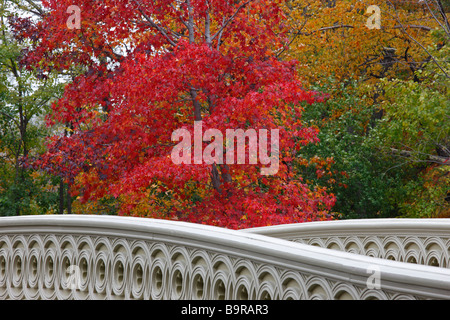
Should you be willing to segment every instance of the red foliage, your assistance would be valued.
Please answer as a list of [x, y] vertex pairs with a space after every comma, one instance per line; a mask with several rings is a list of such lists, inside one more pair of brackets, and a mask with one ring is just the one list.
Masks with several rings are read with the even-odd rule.
[[[49, 123], [68, 123], [74, 132], [70, 137], [52, 137], [47, 153], [38, 161], [39, 165], [64, 174], [71, 181], [83, 171], [98, 179], [86, 179], [78, 188], [85, 199], [98, 198], [108, 192], [115, 196], [140, 194], [156, 183], [185, 204], [183, 210], [172, 208], [166, 217], [234, 228], [309, 221], [333, 218], [329, 213], [336, 199], [324, 190], [309, 187], [297, 178], [295, 159], [302, 146], [317, 141], [317, 129], [305, 126], [301, 121], [301, 101], [312, 103], [327, 97], [303, 89], [297, 75], [295, 61], [279, 61], [273, 53], [287, 43], [282, 24], [284, 18], [277, 1], [258, 1], [190, 0], [177, 7], [177, 1], [162, 0], [156, 1], [77, 1], [81, 11], [81, 30], [71, 30], [66, 27], [68, 0], [48, 0], [43, 3], [51, 11], [32, 31], [25, 29], [24, 35], [38, 38], [36, 47], [25, 57], [28, 64], [40, 63], [43, 68], [69, 69], [75, 65], [82, 65], [86, 71], [79, 75], [67, 86], [63, 97], [53, 105], [53, 115]], [[230, 165], [227, 176], [227, 166], [202, 165], [174, 165], [169, 157], [175, 144], [171, 139], [172, 132], [181, 128], [193, 129], [194, 120], [203, 120], [203, 131], [212, 128], [224, 131], [228, 129], [280, 129], [280, 168], [276, 176], [260, 177], [260, 165]], [[185, 196], [186, 187], [194, 182], [200, 190], [201, 201], [194, 201]], [[133, 205], [122, 206], [122, 214], [132, 214]], [[215, 177], [216, 187], [211, 187], [214, 168], [219, 168]]]

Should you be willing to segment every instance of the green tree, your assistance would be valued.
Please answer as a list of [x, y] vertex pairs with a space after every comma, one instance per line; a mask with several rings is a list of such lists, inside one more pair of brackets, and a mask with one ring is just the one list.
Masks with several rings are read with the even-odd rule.
[[399, 215], [398, 200], [398, 189], [406, 178], [414, 173], [414, 169], [394, 169], [397, 164], [396, 160], [378, 150], [376, 141], [372, 137], [372, 133], [378, 122], [377, 118], [378, 108], [374, 105], [367, 105], [364, 97], [359, 97], [355, 93], [361, 84], [355, 80], [342, 83], [338, 86], [333, 79], [327, 79], [326, 83], [314, 89], [330, 92], [333, 98], [323, 103], [319, 103], [306, 108], [304, 115], [306, 119], [320, 128], [319, 138], [321, 142], [303, 148], [299, 157], [310, 160], [318, 157], [322, 159], [333, 158], [333, 163], [328, 170], [312, 170], [305, 167], [303, 173], [305, 178], [314, 182], [319, 185], [330, 187], [337, 199], [334, 210], [341, 214], [342, 218], [364, 218], [391, 217]]
[[0, 1], [0, 148], [0, 215], [14, 215], [47, 212], [55, 201], [55, 193], [50, 186], [57, 181], [42, 173], [39, 174], [27, 166], [27, 158], [43, 150], [43, 138], [49, 133], [44, 123], [44, 117], [48, 112], [50, 104], [53, 98], [61, 94], [63, 87], [55, 74], [44, 72], [38, 68], [32, 69], [23, 64], [21, 60], [25, 51], [29, 49], [30, 43], [22, 39], [15, 37], [13, 27], [31, 22], [27, 19], [14, 16], [22, 7], [8, 1]]
[[[322, 159], [332, 156], [334, 163], [329, 170], [343, 173], [334, 180], [319, 167], [317, 171], [304, 169], [307, 177], [319, 184], [332, 187], [337, 199], [335, 209], [345, 218], [400, 216], [421, 217], [450, 216], [449, 203], [450, 193], [449, 182], [449, 118], [450, 112], [448, 91], [449, 85], [449, 30], [448, 7], [441, 1], [423, 1], [419, 3], [405, 3], [398, 1], [389, 1], [380, 6], [382, 13], [382, 29], [367, 30], [357, 17], [364, 12], [367, 4], [344, 1], [314, 2], [319, 8], [302, 3], [299, 12], [297, 31], [293, 33], [291, 47], [284, 54], [293, 54], [309, 66], [299, 73], [311, 72], [312, 76], [305, 75], [314, 89], [329, 92], [332, 98], [328, 102], [309, 107], [305, 116], [320, 128], [320, 143], [303, 149], [301, 156], [310, 161], [318, 157]], [[383, 52], [382, 56], [370, 54], [372, 46], [378, 46]], [[311, 47], [314, 54], [308, 54]]]
[[383, 108], [385, 112], [385, 116], [376, 130], [376, 134], [379, 144], [379, 149], [383, 152], [397, 158], [402, 167], [412, 166], [419, 169], [419, 174], [404, 185], [406, 198], [400, 205], [402, 215], [410, 217], [433, 217], [450, 216], [450, 103], [449, 95], [450, 81], [450, 62], [449, 33], [443, 29], [433, 31], [433, 37], [437, 46], [427, 48], [437, 63], [430, 63], [421, 71], [416, 73], [416, 79], [407, 81], [395, 79], [382, 81], [384, 94]]

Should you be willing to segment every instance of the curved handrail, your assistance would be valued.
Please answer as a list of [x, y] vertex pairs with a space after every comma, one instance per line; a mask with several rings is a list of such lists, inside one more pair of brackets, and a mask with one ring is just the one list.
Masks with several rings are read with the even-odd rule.
[[246, 229], [241, 231], [247, 233], [264, 235], [306, 244], [387, 259], [429, 265], [446, 268], [450, 268], [450, 219], [357, 219], [351, 220], [322, 221], [307, 223], [283, 225]]
[[0, 299], [175, 299], [342, 299], [346, 298], [359, 299], [448, 299], [450, 295], [450, 270], [441, 268], [391, 261], [302, 244], [251, 233], [183, 222], [114, 216], [72, 215], [56, 216], [28, 216], [0, 218]]

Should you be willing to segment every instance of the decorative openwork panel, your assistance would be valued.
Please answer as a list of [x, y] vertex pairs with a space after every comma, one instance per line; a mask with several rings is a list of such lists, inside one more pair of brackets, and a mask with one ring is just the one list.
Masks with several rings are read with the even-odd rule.
[[[217, 228], [177, 222], [134, 218], [81, 216], [61, 216], [55, 217], [0, 218], [0, 299], [221, 299], [418, 299], [450, 297], [450, 270], [420, 266], [365, 257], [349, 253], [335, 251], [273, 238]], [[371, 288], [367, 285], [368, 271], [373, 265], [380, 270], [381, 288]], [[402, 275], [410, 270], [411, 276], [405, 281], [404, 276], [397, 278], [400, 270]]]
[[296, 239], [292, 241], [333, 249], [385, 259], [439, 267], [446, 268], [450, 268], [449, 247], [450, 249], [450, 237], [432, 237], [402, 236], [362, 236], [358, 237], [354, 236], [340, 237], [316, 237]]
[[372, 220], [352, 220], [278, 226], [242, 230], [251, 233], [261, 234], [300, 243], [374, 257], [385, 259], [444, 268], [450, 268], [450, 219], [376, 219]]

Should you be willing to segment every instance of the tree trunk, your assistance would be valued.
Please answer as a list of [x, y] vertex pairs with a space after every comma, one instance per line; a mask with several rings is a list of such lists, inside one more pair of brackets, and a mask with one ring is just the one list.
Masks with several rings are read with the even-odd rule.
[[70, 193], [70, 186], [68, 183], [67, 188], [67, 195], [66, 193], [67, 201], [67, 212], [68, 214], [72, 214], [71, 208], [72, 200]]
[[60, 182], [59, 189], [59, 214], [64, 214], [64, 181], [62, 177]]

